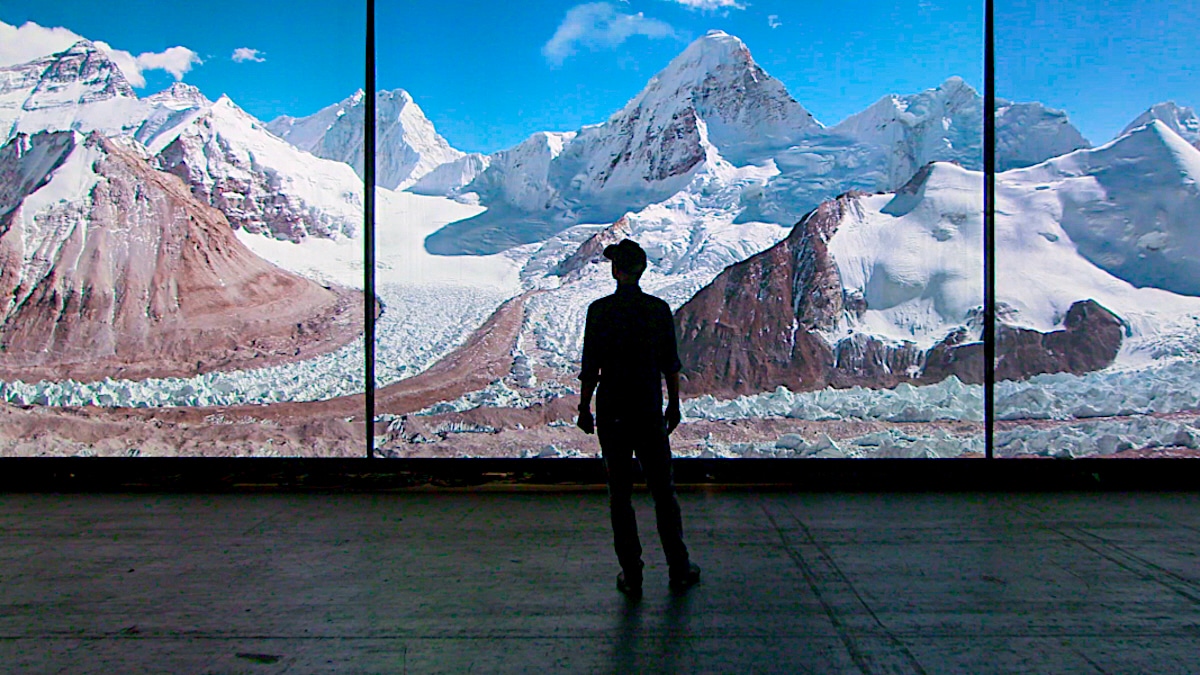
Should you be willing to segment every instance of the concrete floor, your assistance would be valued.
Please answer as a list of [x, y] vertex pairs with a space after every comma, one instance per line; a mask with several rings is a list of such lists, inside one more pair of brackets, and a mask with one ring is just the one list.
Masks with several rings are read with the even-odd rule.
[[646, 597], [633, 605], [617, 593], [603, 493], [457, 494], [430, 492], [380, 495], [0, 495], [0, 671], [18, 673], [491, 673], [495, 672], [862, 673], [1200, 673], [1200, 494], [896, 495], [689, 493], [682, 496], [689, 544], [705, 580], [683, 599], [670, 596], [647, 497], [639, 502], [647, 558]]

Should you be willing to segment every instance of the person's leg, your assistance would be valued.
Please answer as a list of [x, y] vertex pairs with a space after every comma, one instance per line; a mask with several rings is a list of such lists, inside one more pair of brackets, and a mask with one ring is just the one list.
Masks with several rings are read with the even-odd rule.
[[673, 577], [686, 573], [689, 568], [689, 554], [683, 540], [681, 512], [676, 495], [673, 477], [669, 439], [659, 424], [651, 424], [640, 430], [637, 452], [647, 484], [655, 501], [657, 527], [667, 561]]
[[597, 432], [608, 479], [610, 509], [615, 551], [627, 581], [640, 586], [642, 571], [642, 550], [638, 534], [636, 518], [632, 503], [633, 472], [632, 461], [632, 450], [627, 433], [620, 425], [611, 422], [597, 427]]

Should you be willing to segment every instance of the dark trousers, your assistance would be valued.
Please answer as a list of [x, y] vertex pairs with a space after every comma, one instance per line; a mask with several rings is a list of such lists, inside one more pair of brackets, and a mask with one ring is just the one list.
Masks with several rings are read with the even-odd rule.
[[612, 420], [606, 420], [596, 427], [608, 479], [610, 508], [616, 554], [622, 568], [628, 576], [641, 576], [642, 552], [632, 500], [633, 476], [633, 458], [635, 454], [640, 462], [647, 485], [655, 501], [657, 528], [672, 576], [686, 572], [689, 564], [688, 552], [682, 538], [681, 514], [674, 487], [669, 442], [661, 418], [640, 423]]

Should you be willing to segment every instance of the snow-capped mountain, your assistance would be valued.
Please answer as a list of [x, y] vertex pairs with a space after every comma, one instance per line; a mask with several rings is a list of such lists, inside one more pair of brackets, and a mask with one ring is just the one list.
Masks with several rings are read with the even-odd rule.
[[22, 64], [0, 68], [0, 140], [6, 141], [18, 133], [32, 134], [44, 130], [59, 130], [100, 131], [108, 135], [127, 133], [134, 128], [147, 105], [138, 100], [131, 86], [115, 63], [91, 42], [82, 39], [66, 50]]
[[[1200, 296], [1200, 230], [1197, 226], [1197, 215], [1200, 211], [1200, 152], [1160, 120], [1154, 119], [1093, 150], [1080, 150], [1033, 167], [999, 174], [997, 184], [1004, 187], [1005, 199], [1011, 204], [1018, 199], [1033, 222], [1058, 224], [1080, 255], [1099, 268], [1135, 286], [1162, 289], [1180, 294]], [[1004, 209], [1005, 200], [999, 201], [998, 213]], [[1057, 237], [1057, 229], [1045, 230]]]
[[1030, 166], [1075, 150], [1089, 148], [1090, 144], [1070, 122], [1066, 112], [1046, 107], [1040, 103], [1016, 103], [998, 98], [996, 113], [996, 170], [1001, 171]]
[[[401, 189], [411, 185], [440, 165], [459, 159], [465, 154], [453, 148], [441, 137], [408, 92], [399, 89], [392, 91], [381, 91], [376, 94], [376, 184], [389, 189]], [[363, 164], [364, 93], [360, 90], [345, 100], [304, 118], [280, 117], [268, 124], [267, 129], [301, 149], [320, 157], [350, 164], [361, 177]]]
[[473, 193], [490, 212], [435, 234], [426, 242], [430, 251], [445, 254], [466, 254], [496, 250], [540, 240], [579, 222], [611, 222], [626, 212], [665, 200], [687, 187], [699, 174], [731, 167], [724, 153], [737, 160], [790, 145], [820, 124], [753, 60], [746, 46], [737, 38], [715, 30], [697, 40], [652, 79], [636, 97], [606, 121], [569, 134], [539, 133], [512, 149], [493, 155], [489, 165], [460, 193]]
[[310, 236], [329, 238], [356, 235], [362, 221], [362, 182], [345, 163], [322, 159], [300, 150], [265, 130], [264, 125], [237, 106], [224, 95], [214, 103], [197, 108], [189, 108], [174, 116], [174, 122], [135, 136], [155, 157], [155, 165], [184, 179], [197, 197], [222, 211], [233, 226], [254, 233], [267, 233], [282, 240], [299, 241]]
[[0, 151], [0, 292], [6, 300], [0, 318], [0, 377], [88, 379], [179, 375], [263, 364], [331, 348], [352, 339], [361, 320], [360, 302], [351, 293], [331, 290], [280, 269], [255, 256], [238, 241], [223, 214], [198, 201], [177, 177], [154, 170], [140, 146], [100, 135], [63, 131], [15, 136]]
[[[901, 191], [877, 194], [851, 193], [827, 202], [799, 223], [788, 238], [762, 253], [727, 269], [676, 313], [690, 391], [738, 393], [769, 390], [781, 384], [798, 390], [837, 385], [893, 386], [898, 381], [930, 382], [953, 374], [966, 381], [979, 381], [982, 371], [979, 341], [982, 298], [982, 173], [938, 162], [923, 169]], [[1160, 220], [1162, 255], [1142, 267], [1171, 269], [1175, 275], [1153, 272], [1153, 278], [1138, 278], [1134, 267], [1105, 269], [1106, 257], [1089, 255], [1086, 223], [1079, 216], [1108, 206], [1129, 221], [1139, 213], [1152, 214], [1165, 203], [1200, 209], [1200, 195], [1162, 177], [1200, 160], [1200, 153], [1156, 121], [1096, 150], [1082, 150], [1031, 168], [1007, 172], [998, 178], [997, 241], [997, 294], [1000, 322], [998, 372], [1002, 378], [1025, 377], [1040, 372], [1081, 372], [1106, 367], [1122, 354], [1131, 361], [1167, 354], [1171, 344], [1193, 340], [1200, 299], [1182, 285], [1196, 276], [1186, 252], [1197, 250], [1189, 235]], [[1117, 239], [1107, 254], [1137, 251], [1146, 233], [1133, 231]], [[1137, 195], [1111, 188], [1122, 181], [1121, 167], [1128, 167], [1129, 186], [1148, 194]], [[1143, 180], [1134, 180], [1149, 168], [1129, 162], [1135, 157], [1163, 165]], [[1097, 236], [1109, 235], [1102, 212]], [[1095, 181], [1106, 173], [1114, 176], [1107, 185]]]
[[885, 96], [867, 109], [848, 118], [829, 130], [830, 134], [850, 139], [861, 145], [880, 151], [886, 189], [895, 189], [906, 183], [920, 168], [933, 161], [951, 161], [967, 168], [977, 168], [981, 165], [982, 113], [982, 100], [976, 91], [958, 77], [951, 77], [937, 88], [908, 96]]
[[1157, 103], [1138, 117], [1123, 130], [1122, 134], [1128, 133], [1134, 129], [1145, 125], [1154, 120], [1160, 121], [1170, 129], [1195, 147], [1200, 148], [1200, 120], [1192, 108], [1178, 105], [1172, 101]]
[[194, 87], [180, 83], [144, 99], [138, 98], [116, 65], [89, 41], [83, 40], [64, 51], [24, 64], [0, 70], [0, 124], [9, 131], [4, 141], [18, 133], [71, 130], [134, 139], [154, 155], [155, 165], [183, 177], [198, 197], [223, 211], [234, 226], [294, 241], [307, 236], [329, 237], [354, 235], [361, 222], [361, 180], [343, 163], [316, 158], [295, 148], [268, 132], [262, 124], [225, 97], [210, 102]]

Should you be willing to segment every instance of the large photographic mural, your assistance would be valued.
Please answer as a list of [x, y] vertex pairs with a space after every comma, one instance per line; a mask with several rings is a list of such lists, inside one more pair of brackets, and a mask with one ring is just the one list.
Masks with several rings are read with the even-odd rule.
[[[381, 457], [571, 457], [596, 455], [598, 444], [573, 426], [586, 305], [614, 289], [603, 246], [630, 237], [650, 256], [642, 287], [671, 304], [679, 344], [685, 421], [671, 438], [676, 455], [691, 457], [882, 458], [972, 457], [984, 454], [983, 7], [973, 3], [863, 2], [849, 17], [843, 4], [638, 1], [493, 5], [462, 0], [379, 7], [376, 57], [379, 91], [363, 92], [365, 7], [256, 3], [254, 20], [227, 26], [228, 6], [207, 5], [182, 26], [166, 5], [138, 21], [74, 3], [12, 5], [0, 10], [0, 289], [7, 305], [0, 331], [0, 454], [11, 455], [364, 456], [364, 290], [377, 297], [373, 449]], [[1158, 80], [1132, 88], [1121, 106], [1093, 93], [1097, 76], [1081, 63], [1126, 64], [1099, 30], [1121, 11], [1098, 10], [1091, 33], [1038, 3], [997, 6], [996, 210], [998, 456], [1164, 455], [1195, 449], [1200, 315], [1196, 269], [1200, 126], [1169, 60], [1186, 58], [1185, 30], [1153, 57]], [[365, 104], [373, 94], [376, 113], [375, 288], [365, 289], [363, 198]], [[1022, 37], [1030, 24], [1079, 38], [1040, 46]]]

